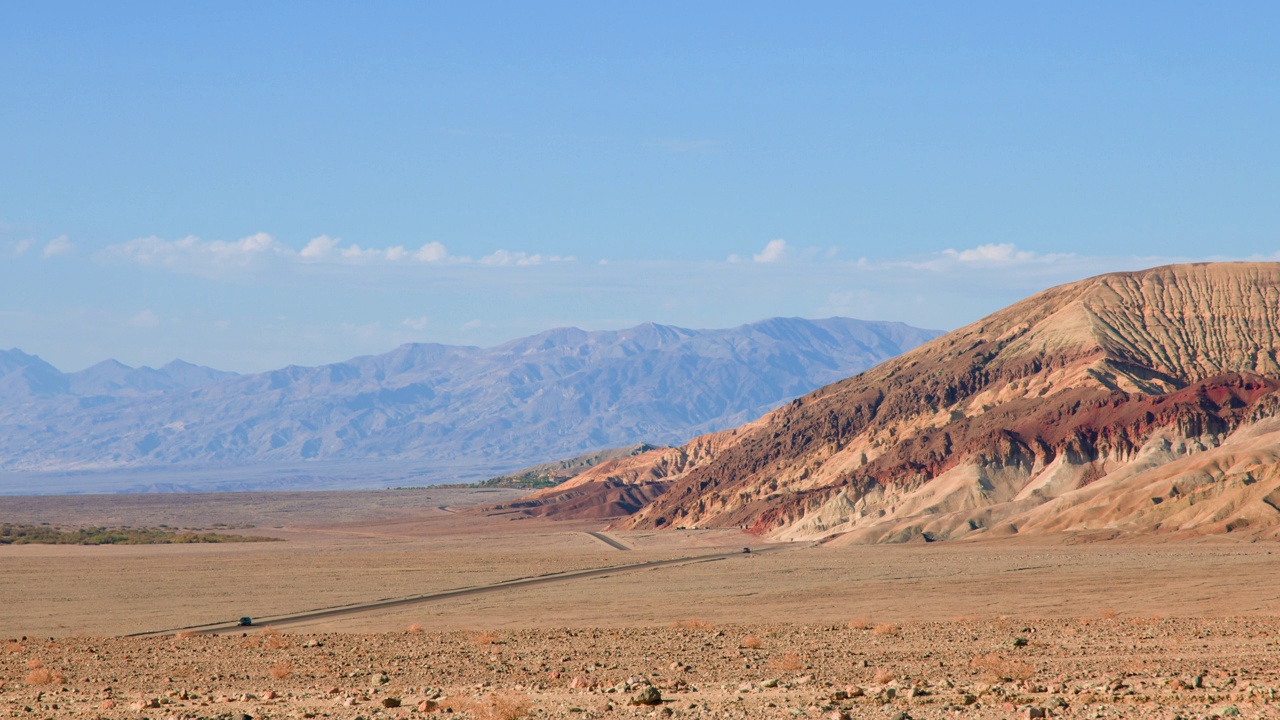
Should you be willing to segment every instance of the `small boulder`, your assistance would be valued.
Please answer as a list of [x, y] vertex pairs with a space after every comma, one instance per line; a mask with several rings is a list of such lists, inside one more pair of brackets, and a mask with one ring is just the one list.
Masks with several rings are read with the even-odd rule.
[[650, 685], [645, 687], [637, 694], [632, 699], [632, 704], [636, 705], [655, 706], [661, 704], [662, 700], [661, 694], [658, 689]]

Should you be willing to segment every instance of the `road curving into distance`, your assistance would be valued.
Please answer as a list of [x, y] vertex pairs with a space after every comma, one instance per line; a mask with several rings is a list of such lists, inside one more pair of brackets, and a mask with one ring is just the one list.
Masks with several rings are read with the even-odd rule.
[[[265, 617], [255, 617], [253, 627], [269, 626], [276, 628], [319, 620], [374, 612], [400, 607], [505, 591], [511, 589], [588, 579], [626, 572], [731, 559], [750, 556], [744, 548], [691, 556], [554, 573], [432, 593], [384, 599], [365, 603], [318, 609], [289, 614]], [[196, 634], [211, 634], [246, 631], [247, 627], [234, 620], [208, 624], [133, 633], [124, 637], [149, 637], [166, 635], [184, 631]], [[773, 552], [808, 546], [787, 544], [752, 548], [749, 553], [755, 554]], [[596, 537], [611, 545], [608, 539], [592, 533]]]
[[611, 537], [599, 532], [594, 532], [588, 531], [586, 534], [620, 551], [630, 551], [632, 548]]

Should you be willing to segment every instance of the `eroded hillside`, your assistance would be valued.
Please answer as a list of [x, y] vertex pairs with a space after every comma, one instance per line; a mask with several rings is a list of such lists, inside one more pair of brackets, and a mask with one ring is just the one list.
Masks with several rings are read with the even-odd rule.
[[625, 474], [596, 467], [595, 478], [642, 482], [661, 478], [667, 491], [624, 522], [632, 528], [730, 524], [780, 538], [874, 542], [960, 538], [979, 534], [1054, 531], [1193, 533], [1240, 531], [1269, 534], [1280, 520], [1280, 478], [1275, 461], [1280, 367], [1276, 357], [1280, 315], [1280, 266], [1269, 262], [1172, 266], [1097, 277], [1045, 291], [859, 375], [815, 391], [743, 428], [719, 435], [733, 438], [674, 471], [661, 471], [682, 448], [629, 458]]

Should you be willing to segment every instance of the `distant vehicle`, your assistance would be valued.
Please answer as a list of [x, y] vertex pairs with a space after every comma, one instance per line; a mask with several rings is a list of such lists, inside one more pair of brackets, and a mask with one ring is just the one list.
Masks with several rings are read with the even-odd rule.
[[750, 547], [744, 547], [742, 551], [743, 554], [749, 554], [752, 552], [751, 551]]
[[253, 621], [251, 617], [246, 616], [239, 619], [238, 626], [253, 626]]

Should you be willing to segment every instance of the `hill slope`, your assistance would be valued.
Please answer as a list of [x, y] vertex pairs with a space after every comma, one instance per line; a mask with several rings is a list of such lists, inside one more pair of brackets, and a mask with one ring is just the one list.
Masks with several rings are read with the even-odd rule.
[[705, 431], [736, 425], [811, 389], [874, 365], [939, 334], [902, 325], [834, 318], [826, 320], [774, 319], [726, 330], [694, 330], [650, 324], [620, 331], [555, 330], [487, 349], [426, 344], [405, 345], [392, 352], [319, 367], [290, 367], [255, 375], [231, 375], [176, 362], [158, 370], [130, 368], [110, 361], [69, 376], [18, 350], [0, 354], [0, 470], [53, 472], [136, 467], [276, 464], [318, 465], [327, 461], [393, 460], [428, 467], [463, 462], [498, 471], [596, 449], [650, 441], [670, 444]]
[[697, 439], [688, 445], [603, 464], [572, 480], [577, 496], [592, 482], [660, 482], [669, 489], [625, 522], [633, 528], [729, 524], [778, 538], [839, 538], [852, 542], [890, 542], [1046, 531], [1189, 534], [1236, 531], [1269, 534], [1280, 524], [1280, 342], [1280, 265], [1240, 263], [1174, 266], [1102, 276], [1048, 290], [863, 373], [806, 395], [747, 426]]

